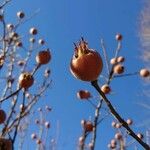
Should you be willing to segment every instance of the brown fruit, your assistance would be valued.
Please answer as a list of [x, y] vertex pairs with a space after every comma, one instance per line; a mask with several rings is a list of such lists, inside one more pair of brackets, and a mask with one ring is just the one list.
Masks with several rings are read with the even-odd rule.
[[88, 146], [90, 150], [93, 150], [94, 148], [94, 144], [93, 143], [89, 143]]
[[35, 43], [35, 39], [34, 38], [30, 38], [29, 40], [31, 43]]
[[37, 138], [37, 135], [34, 133], [31, 134], [31, 139], [33, 139], [33, 140]]
[[133, 123], [134, 122], [130, 119], [126, 119], [128, 120], [126, 121], [128, 125], [132, 125]]
[[120, 64], [116, 64], [118, 65], [114, 66], [113, 70], [115, 74], [122, 74], [124, 71], [124, 66]]
[[14, 44], [18, 47], [22, 47], [23, 45], [21, 41], [18, 41]]
[[113, 121], [111, 125], [112, 125], [112, 127], [116, 128], [116, 125], [117, 123]]
[[115, 65], [117, 62], [117, 58], [113, 58], [110, 60], [110, 64]]
[[39, 39], [38, 42], [40, 45], [44, 45], [45, 43], [46, 42], [42, 39]]
[[0, 20], [1, 22], [4, 18], [4, 16], [2, 15], [0, 15]]
[[110, 86], [108, 84], [104, 84], [101, 88], [102, 92], [105, 94], [109, 94], [111, 90]]
[[87, 132], [92, 132], [93, 130], [93, 123], [90, 121], [86, 121], [84, 125], [84, 130]]
[[115, 139], [119, 140], [123, 138], [122, 137], [121, 133], [116, 133], [115, 135]]
[[45, 126], [46, 128], [50, 128], [50, 123], [49, 122], [45, 122]]
[[141, 69], [140, 72], [140, 76], [142, 77], [146, 77], [150, 76], [150, 71], [147, 69]]
[[121, 41], [123, 37], [119, 32], [117, 35], [116, 33], [116, 37], [115, 37], [117, 41]]
[[19, 85], [20, 87], [26, 89], [27, 89], [33, 85], [34, 81], [34, 79], [32, 75], [30, 74], [32, 73], [26, 72], [22, 73], [19, 77], [19, 81], [18, 79]]
[[32, 35], [36, 35], [38, 32], [36, 28], [32, 27], [31, 29], [30, 27], [29, 33]]
[[116, 126], [116, 128], [121, 128], [121, 124], [119, 123], [117, 123]]
[[12, 141], [9, 139], [0, 138], [0, 149], [3, 150], [12, 150]]
[[24, 18], [25, 16], [24, 12], [20, 11], [18, 12], [17, 13], [17, 17], [20, 19]]
[[39, 139], [37, 139], [36, 142], [38, 145], [42, 144], [42, 141]]
[[0, 109], [0, 124], [4, 123], [6, 119], [6, 114], [4, 110]]
[[86, 120], [81, 120], [81, 126], [84, 127], [86, 123]]
[[137, 136], [141, 139], [143, 139], [144, 136], [142, 135], [144, 134], [138, 133]]
[[125, 61], [125, 58], [123, 56], [119, 56], [117, 59], [117, 63], [121, 63]]
[[82, 136], [80, 137], [79, 138], [79, 145], [82, 145], [84, 141], [84, 137]]
[[14, 25], [10, 23], [11, 24], [7, 24], [6, 26], [9, 31], [12, 31], [14, 29]]
[[89, 99], [91, 96], [90, 92], [86, 90], [79, 90], [81, 91], [77, 92], [77, 97], [80, 99]]
[[118, 144], [117, 143], [115, 139], [112, 139], [110, 143], [114, 145]]
[[36, 62], [41, 65], [47, 64], [51, 59], [51, 55], [49, 50], [44, 50], [46, 51], [41, 51], [37, 54], [36, 58]]
[[82, 39], [82, 41], [76, 46], [75, 44], [75, 52], [72, 59], [71, 58], [70, 66], [70, 70], [73, 76], [78, 79], [85, 81], [92, 81], [97, 80], [97, 79], [101, 72], [103, 67], [102, 59], [99, 53], [93, 50], [88, 48], [88, 43], [86, 42]]

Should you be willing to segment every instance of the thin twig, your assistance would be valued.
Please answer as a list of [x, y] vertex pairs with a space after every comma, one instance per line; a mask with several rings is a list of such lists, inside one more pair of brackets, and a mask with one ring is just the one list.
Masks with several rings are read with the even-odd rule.
[[108, 57], [104, 43], [104, 41], [105, 40], [101, 39], [101, 44], [103, 52], [104, 57], [106, 64], [107, 72], [109, 76], [110, 72], [110, 67], [108, 59], [107, 55]]
[[97, 82], [97, 79], [96, 81], [92, 81], [91, 84], [97, 91], [103, 99], [104, 103], [105, 102], [109, 109], [111, 113], [121, 124], [127, 131], [127, 133], [131, 136], [140, 144], [147, 150], [150, 150], [150, 148], [148, 144], [147, 144], [138, 137], [128, 125], [126, 122], [118, 113], [114, 108], [111, 103], [107, 98], [103, 92], [101, 90]]
[[103, 100], [100, 100], [95, 111], [95, 116], [93, 126], [94, 126], [93, 131], [93, 136], [92, 140], [93, 150], [94, 150], [96, 141], [97, 133], [97, 128], [99, 116], [99, 113], [102, 106]]

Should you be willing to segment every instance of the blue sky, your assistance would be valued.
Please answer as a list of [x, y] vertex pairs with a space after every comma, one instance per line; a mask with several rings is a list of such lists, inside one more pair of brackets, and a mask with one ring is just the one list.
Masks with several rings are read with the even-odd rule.
[[[56, 126], [58, 121], [60, 125], [57, 148], [59, 150], [72, 150], [76, 149], [77, 142], [78, 138], [81, 134], [80, 120], [84, 118], [87, 119], [94, 114], [94, 110], [88, 103], [79, 101], [76, 97], [76, 92], [81, 89], [88, 89], [93, 95], [97, 96], [95, 90], [91, 88], [90, 83], [80, 81], [75, 79], [71, 74], [69, 70], [69, 66], [73, 51], [73, 43], [79, 40], [82, 35], [89, 43], [90, 47], [97, 50], [102, 54], [100, 39], [103, 38], [105, 42], [109, 58], [111, 58], [117, 45], [115, 38], [115, 34], [118, 32], [122, 33], [123, 37], [123, 45], [121, 54], [126, 57], [125, 67], [127, 73], [139, 70], [144, 65], [140, 59], [141, 49], [138, 36], [139, 24], [139, 17], [143, 4], [143, 0], [112, 0], [114, 1], [106, 0], [54, 0], [32, 0], [32, 2], [28, 0], [25, 1], [15, 0], [6, 8], [6, 13], [8, 22], [15, 22], [16, 20], [15, 15], [17, 11], [22, 10], [29, 16], [34, 13], [38, 8], [40, 11], [34, 18], [23, 25], [19, 30], [20, 33], [27, 34], [29, 28], [33, 26], [37, 27], [39, 31], [39, 37], [43, 37], [46, 41], [47, 45], [51, 50], [52, 54], [52, 60], [50, 64], [51, 72], [52, 85], [40, 102], [36, 107], [46, 104], [48, 104], [53, 107], [53, 112], [48, 117], [51, 122], [50, 136], [55, 138]], [[111, 101], [124, 118], [133, 118], [136, 124], [139, 124], [146, 116], [146, 112], [140, 110], [143, 109], [136, 104], [144, 99], [141, 91], [143, 87], [142, 80], [138, 77], [129, 77], [116, 79], [112, 83], [113, 94], [109, 96]], [[112, 116], [109, 116], [100, 124], [97, 139], [96, 150], [103, 149], [101, 150], [106, 150], [108, 142], [113, 138], [114, 132], [111, 127]], [[35, 144], [30, 140], [27, 141], [31, 144], [33, 150], [35, 149]], [[135, 124], [134, 126], [135, 131], [142, 131], [142, 128], [137, 128]], [[100, 80], [100, 84], [104, 81]]]

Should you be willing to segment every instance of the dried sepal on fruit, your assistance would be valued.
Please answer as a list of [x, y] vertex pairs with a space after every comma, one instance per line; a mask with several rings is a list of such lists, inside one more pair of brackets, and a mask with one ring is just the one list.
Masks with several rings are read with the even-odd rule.
[[146, 77], [150, 76], [150, 71], [147, 69], [141, 69], [140, 72], [140, 76], [142, 77]]
[[75, 43], [75, 50], [72, 60], [71, 58], [70, 66], [70, 70], [73, 76], [78, 79], [85, 81], [92, 81], [97, 80], [97, 79], [101, 72], [103, 67], [103, 64], [102, 59], [100, 55], [97, 51], [90, 49], [89, 50], [88, 44], [83, 38], [82, 39], [77, 45]]
[[51, 59], [51, 54], [49, 50], [42, 50], [44, 51], [40, 51], [37, 55], [36, 58], [36, 62], [41, 65], [43, 65], [49, 63], [49, 62]]
[[31, 73], [27, 72], [23, 72], [25, 73], [20, 74], [18, 82], [19, 82], [19, 86], [22, 88], [27, 89], [33, 85], [34, 81], [34, 79]]
[[77, 92], [77, 97], [80, 99], [89, 99], [91, 96], [90, 92], [86, 90], [81, 90]]
[[0, 109], [0, 124], [4, 123], [6, 119], [6, 114], [4, 110]]

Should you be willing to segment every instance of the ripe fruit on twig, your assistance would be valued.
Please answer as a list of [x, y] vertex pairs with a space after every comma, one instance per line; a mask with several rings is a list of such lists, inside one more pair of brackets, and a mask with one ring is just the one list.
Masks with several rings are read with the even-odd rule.
[[37, 135], [34, 133], [31, 134], [31, 139], [33, 139], [33, 140], [37, 138]]
[[80, 99], [87, 99], [91, 97], [91, 95], [89, 91], [85, 90], [79, 90], [81, 91], [77, 92], [77, 97]]
[[30, 27], [29, 33], [32, 35], [36, 35], [38, 32], [36, 28], [32, 27], [31, 29]]
[[101, 88], [102, 92], [105, 94], [109, 94], [111, 90], [110, 86], [108, 84], [104, 84]]
[[11, 24], [7, 24], [7, 26], [6, 26], [9, 31], [12, 31], [14, 29], [14, 25], [10, 23]]
[[115, 139], [119, 140], [123, 138], [122, 137], [121, 133], [116, 133], [115, 135]]
[[6, 119], [6, 114], [4, 110], [0, 109], [0, 124], [4, 123]]
[[45, 41], [43, 39], [39, 39], [38, 42], [40, 45], [44, 45]]
[[144, 136], [142, 135], [144, 134], [138, 133], [137, 136], [141, 139], [143, 139]]
[[41, 65], [47, 64], [51, 59], [51, 55], [49, 50], [43, 50], [45, 51], [41, 51], [37, 54], [36, 58], [36, 62]]
[[94, 50], [90, 49], [89, 50], [88, 44], [82, 37], [82, 39], [77, 46], [75, 43], [75, 52], [72, 59], [71, 58], [70, 66], [70, 70], [74, 77], [76, 77], [78, 79], [85, 81], [92, 81], [97, 80], [97, 79], [101, 72], [103, 67], [102, 59], [99, 53]]
[[113, 121], [111, 125], [112, 127], [116, 128], [116, 125], [117, 123]]
[[20, 19], [24, 18], [25, 16], [24, 12], [20, 11], [18, 12], [17, 13], [17, 17]]
[[18, 47], [22, 47], [23, 45], [21, 41], [18, 41], [14, 44]]
[[121, 41], [123, 37], [119, 32], [117, 35], [116, 33], [116, 37], [115, 37], [117, 41]]
[[124, 71], [124, 66], [120, 64], [116, 64], [118, 65], [114, 66], [113, 70], [115, 74], [122, 74]]
[[142, 77], [146, 77], [150, 76], [150, 71], [147, 69], [141, 69], [140, 72], [140, 76]]
[[3, 150], [12, 150], [12, 141], [9, 139], [0, 138], [0, 149]]
[[115, 65], [117, 62], [117, 58], [113, 58], [110, 60], [110, 64]]
[[94, 127], [92, 122], [90, 121], [86, 121], [84, 125], [84, 130], [87, 132], [92, 132], [93, 131], [93, 127]]
[[45, 126], [47, 129], [50, 128], [50, 124], [47, 120], [47, 122], [45, 122]]
[[36, 142], [38, 145], [42, 144], [42, 141], [39, 139], [37, 139]]
[[30, 38], [29, 40], [31, 43], [35, 43], [35, 39], [34, 38]]
[[127, 119], [127, 121], [126, 121], [128, 125], [132, 125], [133, 121], [131, 119]]
[[32, 73], [26, 72], [22, 73], [19, 77], [19, 81], [18, 79], [19, 85], [20, 87], [26, 89], [27, 89], [33, 85], [34, 81], [34, 79], [32, 75], [30, 74]]
[[123, 56], [119, 56], [118, 58], [117, 56], [117, 63], [121, 63], [125, 61], [125, 58]]

